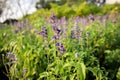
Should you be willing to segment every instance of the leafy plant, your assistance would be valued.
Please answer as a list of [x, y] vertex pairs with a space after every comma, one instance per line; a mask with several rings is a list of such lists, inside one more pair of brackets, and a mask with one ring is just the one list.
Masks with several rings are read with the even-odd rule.
[[[118, 19], [118, 21], [114, 22], [112, 20], [111, 15], [99, 16], [100, 18], [96, 16], [90, 15], [86, 17], [72, 17], [68, 19], [64, 16], [65, 17], [61, 17], [61, 14], [63, 15], [68, 13], [69, 15], [69, 11], [75, 11], [70, 8], [63, 14], [61, 13], [62, 14], [54, 12], [62, 18], [57, 17], [56, 15], [52, 13], [49, 17], [45, 17], [45, 18], [41, 16], [39, 11], [33, 16], [28, 16], [28, 20], [21, 21], [10, 27], [3, 27], [0, 31], [1, 35], [0, 36], [1, 43], [0, 44], [0, 51], [2, 55], [4, 51], [4, 66], [7, 66], [7, 74], [6, 74], [9, 78], [11, 80], [49, 80], [53, 79], [68, 80], [85, 80], [93, 79], [100, 80], [115, 79], [119, 78], [119, 62], [120, 62], [119, 58], [120, 46], [119, 42], [120, 40], [119, 31], [120, 29], [119, 18], [114, 17], [114, 19]], [[76, 11], [80, 8], [78, 11], [86, 15], [89, 13], [86, 13], [93, 9], [91, 9], [84, 12], [81, 11], [85, 8], [80, 6], [79, 8], [76, 8]], [[68, 7], [70, 5], [66, 4], [64, 5], [63, 9], [59, 9], [62, 7], [53, 4], [54, 7], [55, 5], [58, 11], [60, 10], [63, 11], [64, 7]], [[88, 7], [85, 2], [82, 6]], [[96, 8], [94, 7], [93, 11]], [[115, 66], [111, 65], [115, 64]], [[100, 9], [99, 7], [98, 12]], [[30, 21], [31, 23], [28, 22]]]

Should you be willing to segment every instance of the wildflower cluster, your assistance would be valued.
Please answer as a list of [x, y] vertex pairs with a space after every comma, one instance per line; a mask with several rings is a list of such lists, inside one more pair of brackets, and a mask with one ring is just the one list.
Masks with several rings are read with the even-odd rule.
[[16, 22], [16, 23], [11, 24], [12, 27], [14, 27], [14, 33], [16, 34], [21, 32], [25, 30], [26, 30], [30, 31], [32, 28], [32, 27], [28, 20], [26, 18], [25, 20]]
[[52, 38], [55, 42], [56, 48], [57, 46], [58, 52], [59, 50], [62, 55], [66, 50], [63, 45], [61, 41], [59, 40], [61, 39], [63, 34], [65, 35], [66, 30], [65, 32], [64, 27], [65, 24], [66, 26], [66, 21], [65, 17], [63, 17], [60, 19], [58, 19], [53, 13], [50, 17], [50, 22], [51, 20], [50, 24], [52, 25], [52, 30], [54, 33], [53, 37]]
[[70, 38], [73, 39], [80, 39], [82, 36], [82, 31], [80, 31], [80, 28], [78, 24], [79, 24], [79, 18], [78, 16], [75, 20], [73, 30], [72, 28]]
[[[12, 40], [10, 35], [9, 39], [11, 40], [5, 44], [3, 50], [11, 51], [12, 52], [7, 52], [6, 56], [7, 62], [13, 65], [10, 65], [10, 70], [7, 71], [10, 72], [10, 80], [18, 79], [27, 80], [37, 80], [35, 79], [42, 80], [60, 80], [58, 79], [63, 80], [69, 79], [74, 80], [86, 80], [90, 78], [91, 80], [97, 79], [103, 80], [108, 78], [109, 75], [112, 80], [116, 79], [116, 73], [118, 77], [119, 76], [118, 67], [119, 65], [113, 67], [112, 68], [111, 63], [119, 64], [119, 58], [120, 48], [119, 50], [120, 45], [119, 40], [120, 42], [120, 36], [117, 34], [120, 34], [119, 30], [120, 30], [118, 22], [119, 22], [117, 18], [113, 18], [117, 21], [112, 22], [112, 17], [114, 17], [109, 15], [101, 16], [97, 16], [91, 15], [84, 17], [71, 17], [70, 19], [66, 19], [66, 17], [57, 18], [53, 13], [48, 20], [43, 23], [39, 21], [35, 24], [40, 24], [39, 28], [34, 27], [33, 26], [31, 31], [29, 31], [29, 35], [16, 35]], [[26, 33], [27, 31], [25, 26], [24, 30], [21, 24], [20, 28], [13, 28], [19, 30], [19, 34], [23, 31], [22, 33]], [[9, 35], [8, 36], [6, 32], [6, 37], [1, 37], [5, 39], [6, 41]], [[95, 75], [87, 75], [91, 73]], [[14, 52], [19, 52], [17, 53], [12, 53]], [[17, 59], [16, 57], [17, 54]]]

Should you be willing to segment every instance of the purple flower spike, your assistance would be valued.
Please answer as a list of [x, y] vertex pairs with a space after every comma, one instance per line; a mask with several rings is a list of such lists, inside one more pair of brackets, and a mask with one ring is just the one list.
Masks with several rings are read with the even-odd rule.
[[60, 34], [56, 34], [58, 35], [54, 35], [53, 38], [54, 40], [58, 40], [60, 38]]
[[78, 40], [82, 38], [81, 37], [79, 34], [77, 37]]
[[50, 15], [50, 20], [49, 20], [51, 24], [52, 24], [56, 23], [57, 19], [57, 18], [54, 14], [53, 12], [51, 16]]
[[60, 19], [62, 20], [60, 20], [62, 25], [65, 25], [67, 23], [66, 18], [65, 16]]
[[62, 35], [63, 31], [56, 26], [54, 25], [52, 28], [52, 29], [56, 34], [60, 34], [61, 33]]
[[15, 54], [14, 56], [13, 52], [8, 52], [7, 54], [7, 58], [10, 59], [14, 59], [15, 58]]
[[93, 15], [89, 15], [88, 19], [92, 21], [94, 21], [94, 16]]
[[54, 25], [52, 28], [53, 31], [56, 31], [57, 30], [57, 26]]
[[52, 37], [54, 40], [58, 40], [57, 39], [56, 35]]
[[54, 13], [52, 13], [52, 16], [51, 14], [50, 19], [54, 19], [52, 20], [56, 19], [56, 17]]
[[60, 46], [60, 43], [56, 43], [56, 46]]
[[62, 43], [56, 43], [56, 45], [61, 54], [63, 54], [66, 50], [63, 45]]
[[62, 54], [66, 51], [64, 47], [63, 46], [59, 46], [58, 49]]
[[61, 49], [61, 54], [66, 53], [64, 52], [66, 51], [64, 47], [62, 51]]
[[48, 34], [44, 31], [42, 31], [38, 34], [40, 34], [44, 37]]
[[43, 36], [43, 37], [47, 37], [48, 34], [47, 31], [46, 27], [42, 27], [41, 31], [37, 33], [39, 34]]
[[75, 19], [75, 23], [79, 23], [80, 19], [80, 17], [76, 17]]
[[12, 63], [16, 63], [18, 60], [19, 59], [15, 58], [15, 56], [13, 52], [8, 52], [7, 55], [7, 59], [9, 59]]

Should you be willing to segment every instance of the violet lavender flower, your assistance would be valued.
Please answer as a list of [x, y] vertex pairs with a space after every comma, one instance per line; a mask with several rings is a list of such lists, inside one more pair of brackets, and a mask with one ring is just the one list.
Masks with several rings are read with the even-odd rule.
[[94, 21], [95, 20], [93, 15], [89, 15], [88, 19], [91, 21]]
[[55, 24], [57, 20], [57, 18], [53, 12], [51, 16], [50, 15], [50, 20], [49, 20], [51, 24]]
[[52, 38], [55, 40], [59, 40], [60, 36], [60, 34], [56, 34], [58, 35], [54, 35]]
[[60, 22], [62, 26], [67, 24], [66, 17], [65, 16], [61, 18], [60, 21]]
[[52, 28], [53, 31], [56, 31], [57, 30], [57, 26], [55, 25], [53, 25]]
[[71, 36], [70, 34], [71, 39], [80, 39], [80, 31], [79, 26], [75, 21], [75, 24], [73, 28], [73, 30], [71, 30]]
[[66, 50], [63, 46], [64, 45], [62, 45], [58, 47], [58, 51], [59, 50], [62, 55]]
[[55, 40], [59, 40], [60, 37], [63, 33], [62, 29], [59, 29], [55, 24], [52, 28], [52, 29], [54, 33], [53, 39]]
[[43, 36], [44, 37], [48, 37], [48, 34], [47, 29], [44, 25], [44, 27], [42, 27], [41, 31], [37, 33]]
[[62, 43], [56, 43], [56, 46], [58, 50], [59, 50], [61, 54], [65, 53], [66, 49], [64, 47]]
[[76, 23], [79, 23], [80, 21], [80, 17], [76, 17], [75, 20]]
[[56, 46], [59, 46], [61, 44], [57, 43], [56, 42]]
[[62, 34], [63, 33], [62, 29], [60, 29], [55, 25], [53, 25], [52, 29], [55, 33], [56, 34]]
[[14, 53], [12, 52], [7, 52], [7, 59], [14, 59], [15, 57]]
[[8, 52], [7, 55], [7, 59], [9, 59], [12, 63], [16, 63], [18, 60], [15, 56], [13, 52]]
[[27, 19], [22, 21], [17, 22], [11, 26], [15, 27], [15, 29], [14, 33], [16, 34], [21, 32], [22, 31], [26, 30], [30, 31], [32, 28], [32, 27]]

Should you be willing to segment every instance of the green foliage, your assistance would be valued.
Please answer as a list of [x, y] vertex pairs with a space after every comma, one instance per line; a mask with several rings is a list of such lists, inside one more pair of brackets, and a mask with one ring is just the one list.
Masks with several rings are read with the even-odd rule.
[[79, 3], [79, 2], [75, 4], [67, 3], [63, 5], [54, 4], [52, 3], [50, 4], [51, 8], [49, 9], [41, 9], [36, 12], [37, 13], [32, 15], [31, 19], [32, 21], [34, 17], [39, 15], [41, 17], [45, 16], [48, 17], [49, 16], [54, 12], [58, 18], [59, 17], [66, 16], [68, 18], [72, 16], [86, 16], [90, 14], [100, 15], [109, 14], [120, 13], [120, 5], [119, 4], [107, 5], [108, 4], [98, 7], [97, 6], [90, 4], [85, 3], [87, 2]]
[[7, 27], [1, 26], [0, 29], [0, 58], [1, 56], [0, 60], [1, 64], [0, 62], [0, 68], [3, 67], [2, 62], [2, 54], [5, 54], [7, 52], [5, 51], [1, 51], [1, 50], [5, 44], [6, 42], [6, 45], [9, 41], [10, 43], [11, 36], [14, 40], [13, 29], [12, 31], [10, 26], [8, 26], [4, 25]]
[[120, 80], [120, 68], [119, 68], [116, 76], [117, 78], [117, 80]]

